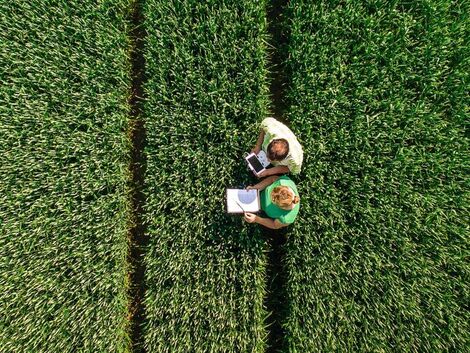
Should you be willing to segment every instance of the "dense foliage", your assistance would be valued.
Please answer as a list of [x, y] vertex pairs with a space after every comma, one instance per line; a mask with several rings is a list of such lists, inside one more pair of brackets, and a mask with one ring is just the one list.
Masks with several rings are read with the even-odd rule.
[[265, 116], [267, 104], [264, 37], [265, 23], [264, 1], [215, 2], [153, 0], [145, 2], [146, 51], [145, 118], [147, 135], [146, 206], [147, 233], [150, 238], [146, 259], [146, 313], [145, 332], [147, 352], [263, 352], [265, 344], [264, 312], [263, 307], [265, 257], [263, 253], [264, 243], [253, 226], [242, 224], [241, 217], [225, 215], [223, 198], [225, 188], [247, 180], [248, 176], [241, 155], [255, 143], [259, 120]]
[[128, 1], [112, 0], [98, 4], [94, 1], [8, 1], [0, 3], [0, 291], [0, 352], [122, 352], [128, 347], [126, 328], [127, 305], [126, 292], [126, 265], [129, 200], [127, 193], [129, 141], [127, 136], [129, 77], [127, 25], [123, 15], [128, 14]]
[[[285, 352], [416, 352], [465, 351], [469, 344], [469, 251], [468, 134], [466, 130], [469, 103], [469, 4], [464, 1], [322, 1], [292, 0], [287, 3], [281, 27], [288, 35], [288, 41], [274, 50], [285, 50], [288, 106], [286, 117], [305, 149], [303, 172], [295, 178], [301, 195], [301, 210], [295, 224], [289, 228], [284, 265], [287, 285], [275, 295], [286, 294], [287, 309], [274, 316], [284, 316]], [[124, 352], [129, 350], [127, 237], [131, 224], [129, 153], [130, 36], [129, 19], [136, 4], [127, 0], [91, 1], [13, 1], [0, 3], [0, 352]], [[145, 33], [145, 71], [143, 115], [145, 122], [145, 228], [149, 239], [145, 257], [145, 319], [142, 325], [146, 352], [267, 352], [267, 303], [278, 299], [267, 291], [267, 245], [258, 228], [224, 212], [224, 188], [253, 182], [240, 157], [255, 143], [258, 124], [268, 113], [266, 54], [266, 1], [149, 0], [142, 2]]]
[[320, 1], [294, 0], [289, 3], [288, 24], [290, 30], [288, 72], [291, 84], [288, 94], [290, 104], [289, 119], [305, 148], [306, 160], [299, 182], [302, 210], [297, 223], [289, 235], [286, 264], [289, 275], [287, 289], [290, 314], [285, 323], [288, 352], [376, 352], [409, 351], [416, 352], [465, 351], [469, 343], [468, 300], [469, 296], [468, 229], [469, 200], [468, 187], [468, 137], [465, 133], [469, 102], [468, 62], [469, 12], [468, 3], [448, 1]]

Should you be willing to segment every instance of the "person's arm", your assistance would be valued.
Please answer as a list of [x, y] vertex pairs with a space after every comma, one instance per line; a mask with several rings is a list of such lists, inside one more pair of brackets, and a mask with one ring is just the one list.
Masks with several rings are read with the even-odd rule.
[[277, 166], [267, 169], [258, 175], [258, 178], [264, 177], [277, 174], [285, 174], [289, 172], [290, 171], [288, 167], [283, 165], [278, 165], [280, 166]]
[[266, 218], [261, 217], [251, 213], [245, 213], [244, 215], [244, 219], [249, 223], [257, 223], [271, 229], [279, 229], [287, 226], [290, 224], [286, 224], [282, 223], [276, 219]]
[[265, 133], [263, 129], [261, 129], [260, 132], [259, 136], [254, 148], [250, 151], [253, 153], [257, 154], [260, 152], [261, 148], [265, 135]]
[[252, 186], [248, 186], [246, 189], [248, 190], [253, 189], [257, 189], [261, 191], [265, 189], [268, 186], [275, 182], [279, 177], [280, 176], [274, 175], [273, 175]]

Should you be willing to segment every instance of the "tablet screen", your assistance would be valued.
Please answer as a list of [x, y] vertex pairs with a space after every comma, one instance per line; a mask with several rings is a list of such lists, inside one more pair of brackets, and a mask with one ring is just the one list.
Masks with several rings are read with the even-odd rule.
[[261, 164], [256, 156], [257, 155], [254, 155], [247, 159], [248, 161], [254, 169], [256, 173], [257, 173], [264, 169], [263, 165]]

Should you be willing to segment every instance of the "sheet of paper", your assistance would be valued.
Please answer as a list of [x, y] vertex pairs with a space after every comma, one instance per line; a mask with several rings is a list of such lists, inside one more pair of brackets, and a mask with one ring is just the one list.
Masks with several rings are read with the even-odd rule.
[[266, 168], [268, 165], [269, 167], [270, 162], [268, 161], [266, 153], [262, 150], [257, 154], [257, 157], [261, 164]]

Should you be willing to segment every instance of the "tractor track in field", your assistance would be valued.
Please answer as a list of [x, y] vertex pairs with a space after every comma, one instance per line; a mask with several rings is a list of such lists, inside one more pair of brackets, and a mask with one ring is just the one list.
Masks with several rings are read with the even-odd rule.
[[[284, 339], [285, 335], [282, 325], [287, 313], [287, 304], [285, 292], [286, 280], [286, 275], [283, 266], [283, 260], [285, 256], [285, 246], [287, 229], [274, 230], [262, 227], [262, 232], [269, 245], [267, 272], [267, 296], [264, 301], [265, 306], [270, 314], [267, 319], [268, 331], [267, 353], [272, 353], [281, 352], [285, 347]], [[285, 93], [284, 91], [288, 83], [284, 68], [287, 39], [287, 34], [284, 26], [285, 22], [282, 16], [285, 11], [288, 0], [270, 0], [267, 7], [268, 32], [270, 36], [270, 40], [268, 48], [270, 83], [271, 106], [270, 110], [273, 117], [287, 125], [289, 125], [285, 118], [286, 104]]]
[[269, 247], [268, 256], [268, 263], [266, 271], [267, 285], [266, 287], [268, 294], [264, 301], [265, 306], [270, 313], [266, 323], [268, 326], [268, 336], [266, 353], [274, 353], [281, 352], [284, 347], [284, 339], [285, 333], [282, 327], [282, 323], [286, 315], [286, 302], [285, 289], [286, 277], [282, 263], [285, 253], [284, 246], [286, 242], [286, 237], [287, 229], [273, 230], [262, 226], [262, 235], [266, 238]]
[[267, 6], [267, 11], [268, 31], [270, 38], [267, 49], [269, 61], [268, 65], [269, 69], [269, 86], [271, 101], [270, 112], [273, 117], [287, 125], [290, 123], [285, 119], [285, 114], [287, 102], [285, 98], [285, 89], [288, 84], [288, 80], [285, 71], [284, 65], [286, 57], [286, 48], [288, 37], [286, 32], [288, 28], [283, 17], [288, 0], [270, 0]]
[[144, 279], [145, 273], [144, 253], [148, 243], [148, 238], [143, 218], [145, 197], [143, 192], [144, 180], [146, 168], [146, 157], [144, 151], [146, 140], [146, 131], [143, 116], [142, 117], [144, 96], [143, 84], [145, 80], [145, 61], [143, 53], [145, 39], [144, 20], [141, 0], [134, 0], [130, 21], [130, 31], [131, 49], [130, 56], [132, 75], [131, 95], [129, 100], [131, 120], [130, 134], [131, 142], [131, 156], [130, 171], [132, 179], [130, 183], [132, 211], [132, 224], [129, 233], [129, 250], [128, 254], [129, 274], [129, 286], [128, 290], [129, 304], [129, 334], [131, 341], [132, 353], [145, 353], [143, 330], [143, 324], [145, 320], [145, 312], [143, 302], [146, 288]]

